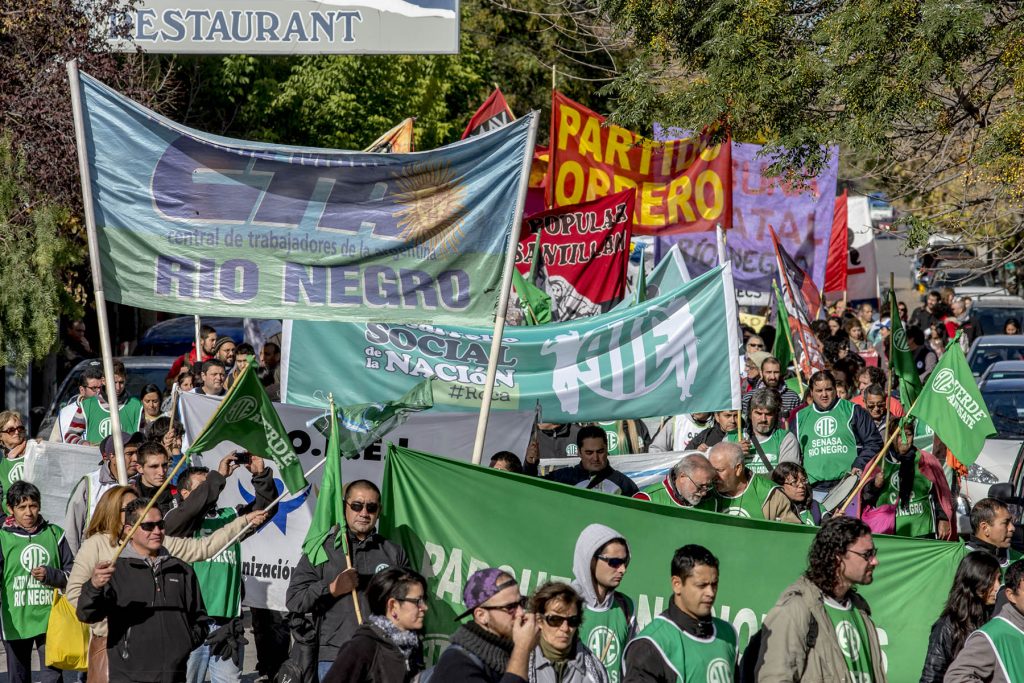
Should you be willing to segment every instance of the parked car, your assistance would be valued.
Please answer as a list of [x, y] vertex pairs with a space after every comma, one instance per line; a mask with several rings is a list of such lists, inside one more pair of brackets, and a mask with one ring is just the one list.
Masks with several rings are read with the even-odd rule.
[[981, 376], [979, 383], [979, 388], [983, 388], [986, 382], [990, 380], [1019, 379], [1024, 379], [1024, 361], [1016, 360], [1018, 361], [998, 361], [990, 365]]
[[975, 377], [980, 377], [990, 365], [999, 361], [1024, 360], [1024, 335], [1013, 335], [992, 334], [977, 337], [967, 352], [967, 362]]
[[954, 268], [938, 267], [933, 272], [929, 281], [923, 283], [927, 289], [933, 289], [940, 290], [947, 287], [953, 289], [957, 296], [981, 297], [986, 295], [1007, 294], [1006, 289], [996, 282], [994, 275], [990, 272], [982, 272], [969, 268]]
[[[79, 379], [85, 368], [91, 363], [100, 362], [98, 358], [80, 361], [68, 374], [60, 385], [53, 400], [47, 408], [40, 406], [32, 409], [32, 424], [39, 425], [35, 432], [38, 437], [48, 438], [56, 421], [59, 410], [78, 397]], [[126, 386], [129, 395], [137, 396], [144, 386], [151, 383], [165, 390], [165, 378], [175, 358], [171, 356], [148, 356], [144, 357], [133, 356], [116, 358], [124, 364], [128, 374]]]
[[987, 496], [988, 489], [992, 484], [1011, 481], [1014, 465], [1024, 448], [1024, 378], [990, 379], [978, 385], [996, 430], [996, 435], [986, 440], [981, 453], [977, 459], [968, 469], [965, 486], [967, 496], [972, 504]]
[[[195, 340], [195, 327], [194, 318], [190, 316], [181, 316], [157, 323], [148, 329], [140, 340], [134, 351], [134, 356], [165, 355], [178, 356], [191, 350]], [[216, 317], [203, 317], [200, 322], [216, 329], [218, 336], [228, 336], [238, 344], [243, 342], [245, 338], [244, 322], [242, 318]], [[279, 320], [254, 320], [255, 325], [265, 339], [281, 332], [281, 324]]]
[[972, 311], [977, 317], [981, 324], [982, 334], [1002, 334], [1007, 319], [1014, 318], [1020, 320], [1024, 319], [1024, 297], [1001, 294], [973, 297]]

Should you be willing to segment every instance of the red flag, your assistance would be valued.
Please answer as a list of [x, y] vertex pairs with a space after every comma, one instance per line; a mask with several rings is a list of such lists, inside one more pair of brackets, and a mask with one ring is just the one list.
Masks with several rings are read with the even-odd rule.
[[586, 203], [554, 209], [529, 216], [524, 220], [517, 255], [517, 267], [524, 276], [529, 271], [537, 241], [537, 230], [542, 231], [540, 242], [542, 268], [537, 282], [552, 298], [553, 321], [563, 321], [597, 314], [608, 310], [624, 297], [632, 230], [635, 192], [631, 189]]
[[847, 287], [848, 239], [848, 218], [847, 193], [845, 189], [842, 194], [835, 199], [834, 215], [826, 267], [824, 293], [830, 293], [846, 292]]
[[499, 88], [496, 88], [471, 118], [462, 136], [463, 139], [477, 135], [505, 126], [516, 119]]
[[774, 229], [769, 227], [776, 255], [784, 306], [792, 333], [795, 340], [794, 347], [800, 351], [800, 368], [806, 377], [818, 370], [825, 368], [823, 350], [819, 341], [811, 329], [807, 293], [811, 291], [820, 309], [820, 299], [811, 279], [796, 263], [780, 244]]
[[407, 153], [415, 151], [414, 142], [414, 118], [407, 118], [382, 135], [363, 151], [377, 153]]

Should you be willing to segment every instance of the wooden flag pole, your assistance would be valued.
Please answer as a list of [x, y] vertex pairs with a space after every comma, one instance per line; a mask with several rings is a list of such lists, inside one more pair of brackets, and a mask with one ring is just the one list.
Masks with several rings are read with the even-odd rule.
[[492, 336], [486, 378], [472, 456], [472, 463], [479, 465], [481, 461], [497, 371], [498, 362], [512, 285], [512, 280], [521, 228], [526, 197], [529, 185], [529, 176], [536, 139], [539, 117], [536, 112], [532, 112], [530, 125], [523, 158], [517, 203], [510, 231], [501, 281], [501, 287]]
[[[890, 319], [889, 350], [887, 364], [887, 375], [885, 392], [885, 433], [888, 434], [890, 425], [890, 411], [889, 407], [893, 381], [892, 353], [893, 349], [892, 321]], [[889, 301], [894, 300], [893, 287], [894, 289], [894, 273], [890, 272], [890, 280]], [[881, 319], [881, 310], [878, 315]]]
[[100, 257], [99, 242], [95, 218], [88, 160], [83, 108], [81, 98], [81, 88], [77, 60], [70, 60], [66, 65], [71, 93], [75, 136], [83, 198], [83, 206], [87, 235], [88, 251], [94, 290], [95, 303], [107, 402], [110, 413], [110, 424], [113, 441], [118, 484], [125, 487], [128, 482], [117, 393], [114, 380], [113, 359]]
[[161, 495], [169, 486], [174, 478], [181, 469], [185, 462], [190, 459], [190, 453], [183, 453], [182, 457], [171, 471], [167, 475], [162, 485], [158, 488], [156, 493], [151, 497], [144, 508], [139, 514], [138, 518], [119, 546], [110, 562], [114, 564], [125, 548], [133, 535], [145, 518], [151, 508], [152, 509]]

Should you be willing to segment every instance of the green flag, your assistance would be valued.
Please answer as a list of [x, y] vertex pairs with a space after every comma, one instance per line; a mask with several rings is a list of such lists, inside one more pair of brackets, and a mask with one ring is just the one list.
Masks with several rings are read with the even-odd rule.
[[[341, 421], [338, 442], [339, 451], [347, 457], [354, 457], [405, 421], [409, 413], [430, 409], [433, 405], [433, 376], [416, 384], [404, 395], [396, 401], [357, 404], [343, 407], [338, 411]], [[325, 432], [328, 425], [326, 420], [322, 418], [316, 421], [315, 426], [321, 433]]]
[[779, 360], [783, 372], [784, 374], [793, 360], [793, 356], [790, 345], [792, 339], [789, 325], [788, 316], [782, 297], [774, 280], [772, 284], [776, 305], [776, 314], [777, 328], [772, 350], [772, 355]]
[[338, 527], [334, 540], [334, 548], [341, 548], [344, 555], [348, 554], [347, 540], [345, 532], [345, 523], [343, 492], [341, 469], [341, 453], [337, 415], [332, 400], [330, 404], [329, 431], [326, 447], [326, 463], [313, 517], [302, 545], [303, 552], [314, 567], [323, 563], [329, 558], [323, 546], [332, 528]]
[[889, 290], [889, 302], [891, 330], [889, 344], [889, 369], [898, 385], [901, 403], [908, 411], [922, 391], [922, 384], [906, 339], [906, 333], [899, 315], [894, 291]]
[[538, 325], [552, 322], [551, 301], [550, 295], [523, 277], [517, 269], [513, 269], [513, 283], [520, 302], [520, 305], [524, 312], [527, 325]]
[[982, 449], [986, 438], [996, 434], [996, 430], [959, 343], [960, 331], [955, 338], [950, 342], [908, 415], [916, 417], [931, 427], [959, 461], [968, 467], [976, 460]]
[[290, 438], [255, 372], [255, 365], [250, 363], [234, 383], [204, 429], [188, 449], [188, 453], [202, 452], [224, 441], [230, 441], [260, 456], [270, 457], [279, 468], [282, 480], [290, 493], [296, 494], [307, 486], [300, 462], [295, 452]]

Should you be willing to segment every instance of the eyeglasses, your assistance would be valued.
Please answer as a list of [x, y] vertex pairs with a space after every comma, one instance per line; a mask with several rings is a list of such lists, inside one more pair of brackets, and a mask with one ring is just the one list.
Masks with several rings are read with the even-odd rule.
[[495, 610], [503, 611], [511, 615], [515, 613], [517, 609], [521, 608], [525, 609], [528, 603], [527, 597], [521, 597], [520, 599], [514, 602], [503, 605], [491, 606], [485, 606], [481, 605], [480, 607], [488, 611]]
[[623, 558], [617, 557], [610, 557], [601, 555], [597, 555], [596, 558], [604, 562], [614, 569], [624, 566], [628, 566], [630, 559], [627, 557]]
[[850, 549], [846, 552], [849, 552], [855, 554], [859, 556], [867, 562], [869, 562], [873, 559], [877, 557], [878, 549], [873, 547], [869, 551], [861, 552]]
[[358, 501], [351, 503], [346, 501], [345, 504], [354, 512], [358, 513], [363, 511], [364, 507], [369, 514], [376, 514], [379, 510], [380, 506], [379, 503], [369, 502], [371, 503], [365, 503]]
[[759, 349], [764, 350], [765, 348], [764, 344], [752, 343], [748, 343], [748, 347], [752, 349]]
[[792, 486], [797, 487], [803, 487], [808, 485], [809, 481], [805, 478], [803, 478], [794, 480], [792, 479], [784, 481], [784, 485]]
[[413, 604], [419, 609], [423, 608], [427, 606], [427, 601], [425, 597], [420, 597], [416, 598], [394, 598], [400, 602], [404, 602]]
[[19, 426], [11, 427], [6, 429], [0, 430], [4, 433], [9, 434], [14, 434], [23, 432], [27, 431], [23, 425], [17, 425]]
[[139, 524], [139, 528], [147, 532], [151, 532], [157, 529], [163, 530], [165, 527], [165, 521], [161, 519], [161, 520], [152, 521], [148, 522], [143, 522]]
[[579, 627], [582, 622], [582, 618], [580, 615], [576, 615], [569, 617], [558, 615], [546, 614], [541, 617], [548, 626], [554, 628], [560, 628], [564, 623], [568, 623], [569, 627], [574, 629]]
[[688, 479], [689, 479], [699, 493], [706, 493], [710, 491], [713, 486], [713, 482], [708, 484], [700, 485], [695, 482], [689, 475], [685, 474], [683, 475]]

